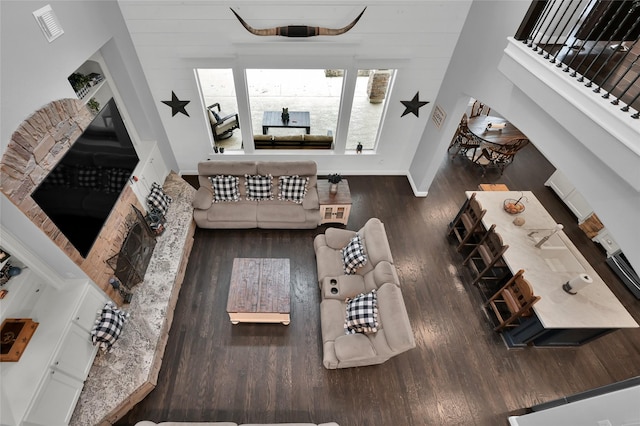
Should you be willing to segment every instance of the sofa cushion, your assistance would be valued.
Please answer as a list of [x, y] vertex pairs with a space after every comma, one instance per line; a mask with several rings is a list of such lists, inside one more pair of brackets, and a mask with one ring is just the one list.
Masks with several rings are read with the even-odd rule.
[[257, 201], [240, 200], [240, 201], [232, 203], [214, 203], [207, 211], [207, 220], [220, 222], [238, 222], [243, 221], [256, 222], [257, 212]]
[[276, 204], [269, 201], [261, 201], [257, 211], [257, 218], [258, 222], [306, 222], [306, 215], [304, 210], [301, 206], [288, 203], [284, 204], [280, 202]]
[[279, 192], [278, 199], [284, 201], [290, 201], [301, 204], [307, 192], [309, 177], [302, 177], [298, 175], [294, 175], [292, 176], [280, 176], [279, 181]]
[[351, 299], [347, 299], [346, 306], [346, 315], [344, 327], [345, 334], [366, 333], [375, 333], [378, 329], [378, 320], [377, 299], [376, 290], [373, 290], [366, 294], [363, 293]]
[[197, 191], [192, 202], [192, 206], [196, 209], [200, 209], [205, 210], [212, 206], [213, 200], [213, 196], [212, 189], [205, 187], [200, 187]]
[[210, 178], [212, 183], [214, 194], [214, 202], [234, 201], [238, 201], [240, 197], [238, 186], [239, 186], [239, 177], [228, 175], [217, 175]]
[[393, 264], [393, 260], [384, 224], [378, 218], [371, 218], [367, 222], [358, 233], [362, 236], [363, 243], [366, 248], [369, 260], [374, 266], [381, 261], [385, 260]]
[[340, 252], [342, 256], [344, 271], [347, 274], [354, 274], [357, 270], [359, 268], [367, 263], [367, 257], [359, 235], [357, 233]]
[[381, 325], [386, 331], [386, 341], [390, 348], [395, 352], [401, 352], [409, 349], [415, 347], [415, 342], [408, 315], [401, 290], [397, 285], [390, 283], [384, 283], [378, 290], [378, 306], [379, 318]]
[[272, 183], [272, 174], [262, 175], [250, 175], [246, 174], [245, 179], [246, 198], [249, 200], [254, 200], [258, 201], [263, 200], [273, 200]]

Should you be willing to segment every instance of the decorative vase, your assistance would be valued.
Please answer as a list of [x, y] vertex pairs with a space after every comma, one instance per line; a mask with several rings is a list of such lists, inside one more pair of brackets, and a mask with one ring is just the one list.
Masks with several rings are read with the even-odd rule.
[[338, 190], [338, 183], [331, 183], [330, 186], [329, 193], [333, 195], [337, 194]]

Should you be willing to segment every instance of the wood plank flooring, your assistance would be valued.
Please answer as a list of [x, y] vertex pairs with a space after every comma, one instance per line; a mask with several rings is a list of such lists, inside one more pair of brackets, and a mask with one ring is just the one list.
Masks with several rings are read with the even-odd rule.
[[[532, 190], [547, 208], [638, 322], [640, 318], [640, 304], [606, 265], [604, 252], [578, 229], [576, 219], [543, 182], [555, 170], [531, 144], [523, 150], [501, 178], [489, 171], [485, 177], [463, 159], [444, 160], [427, 198], [415, 198], [405, 176], [348, 176], [354, 204], [347, 229], [358, 229], [371, 217], [379, 217], [385, 224], [418, 347], [378, 366], [336, 370], [323, 369], [319, 309], [320, 300], [312, 239], [327, 226], [312, 230], [197, 230], [156, 389], [117, 424], [130, 426], [140, 420], [171, 421], [293, 422], [335, 422], [343, 426], [448, 425], [507, 426], [507, 415], [515, 410], [640, 375], [640, 329], [620, 330], [578, 348], [543, 348], [507, 349], [481, 308], [482, 297], [478, 289], [470, 285], [471, 277], [452, 241], [446, 237], [447, 225], [465, 199], [464, 190], [475, 189], [479, 183], [503, 183], [513, 190]], [[251, 324], [231, 325], [225, 310], [232, 264], [235, 257], [279, 257], [291, 259], [291, 325]]]

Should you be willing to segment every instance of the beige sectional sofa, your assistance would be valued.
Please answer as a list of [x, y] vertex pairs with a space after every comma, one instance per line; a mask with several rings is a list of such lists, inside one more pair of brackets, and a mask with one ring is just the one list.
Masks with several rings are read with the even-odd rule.
[[[194, 220], [199, 228], [240, 228], [309, 229], [316, 228], [320, 222], [320, 209], [317, 188], [317, 164], [312, 161], [206, 161], [198, 163], [199, 182], [200, 186], [193, 200]], [[301, 204], [278, 199], [278, 179], [282, 176], [294, 176], [309, 177], [306, 195]], [[230, 175], [239, 177], [239, 201], [214, 202], [214, 192], [210, 177], [218, 175]], [[273, 200], [248, 200], [245, 185], [245, 175], [272, 175]]]
[[135, 424], [135, 426], [339, 426], [337, 423], [333, 422], [317, 424], [313, 423], [283, 423], [261, 424], [244, 424], [240, 425], [232, 422], [168, 422], [156, 423], [149, 421], [142, 421]]
[[[380, 364], [392, 357], [415, 347], [415, 341], [404, 302], [397, 273], [393, 261], [384, 225], [378, 218], [371, 218], [358, 232], [337, 228], [328, 228], [324, 234], [317, 235], [314, 240], [319, 283], [322, 296], [321, 309], [321, 323], [323, 347], [323, 365], [328, 369], [344, 368]], [[375, 289], [377, 293], [377, 302], [379, 328], [375, 333], [345, 334], [346, 299], [362, 293], [367, 293]], [[367, 263], [358, 269], [354, 274], [348, 275], [344, 272], [343, 261], [340, 250], [345, 247], [356, 234], [359, 234], [367, 256]]]

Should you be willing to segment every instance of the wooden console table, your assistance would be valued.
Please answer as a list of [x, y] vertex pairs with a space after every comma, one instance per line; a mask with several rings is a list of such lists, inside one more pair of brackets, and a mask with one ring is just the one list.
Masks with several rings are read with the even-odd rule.
[[191, 203], [196, 190], [175, 173], [170, 173], [163, 186], [165, 191], [173, 200], [167, 213], [166, 230], [158, 239], [143, 281], [134, 288], [132, 302], [121, 307], [131, 314], [118, 340], [113, 347], [113, 352], [99, 354], [94, 361], [70, 422], [70, 426], [111, 425], [122, 417], [155, 388], [171, 326], [174, 312], [193, 242], [195, 227]]
[[352, 203], [348, 181], [344, 178], [338, 185], [338, 191], [335, 195], [330, 193], [330, 183], [325, 179], [318, 179], [317, 184], [321, 219], [320, 224], [331, 223], [341, 223], [346, 225], [348, 221]]

